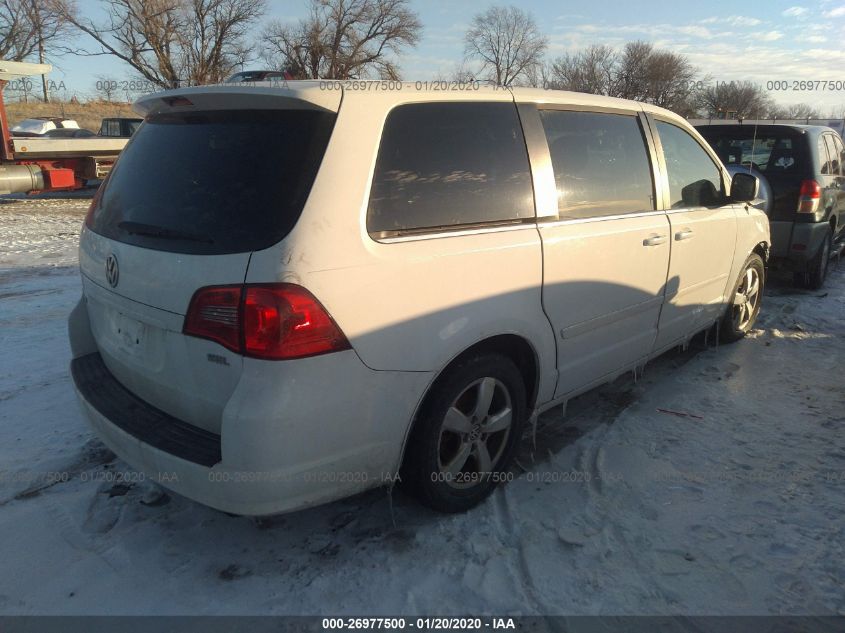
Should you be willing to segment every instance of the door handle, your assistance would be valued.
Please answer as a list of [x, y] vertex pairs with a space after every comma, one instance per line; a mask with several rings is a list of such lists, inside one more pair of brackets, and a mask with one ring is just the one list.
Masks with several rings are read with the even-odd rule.
[[693, 237], [694, 232], [690, 229], [685, 229], [676, 233], [675, 234], [675, 240], [680, 241], [690, 239]]
[[654, 246], [662, 244], [666, 242], [666, 235], [661, 235], [654, 234], [649, 237], [643, 240], [643, 246]]

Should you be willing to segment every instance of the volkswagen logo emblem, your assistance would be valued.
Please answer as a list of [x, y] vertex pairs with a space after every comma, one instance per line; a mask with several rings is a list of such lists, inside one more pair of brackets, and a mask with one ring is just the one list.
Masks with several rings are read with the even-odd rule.
[[105, 261], [105, 267], [106, 279], [111, 287], [117, 287], [119, 280], [119, 269], [117, 260], [114, 254], [110, 254]]

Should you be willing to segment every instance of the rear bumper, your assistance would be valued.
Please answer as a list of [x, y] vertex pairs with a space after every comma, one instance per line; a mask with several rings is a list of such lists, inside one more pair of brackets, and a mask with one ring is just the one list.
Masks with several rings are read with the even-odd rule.
[[160, 450], [182, 460], [210, 468], [222, 460], [220, 436], [177, 419], [143, 401], [121, 385], [109, 371], [98, 352], [74, 359], [71, 363], [71, 373], [77, 392], [91, 408], [114, 425], [143, 444]]
[[830, 226], [827, 222], [804, 222], [772, 221], [770, 224], [772, 244], [771, 252], [773, 266], [801, 272], [806, 271], [808, 263], [816, 256], [824, 240], [827, 236]]
[[[75, 389], [84, 413], [101, 440], [122, 459], [145, 474], [146, 478], [196, 501], [227, 512], [246, 515], [268, 515], [316, 505], [388, 483], [397, 470], [405, 434], [419, 398], [427, 383], [427, 375], [372, 371], [362, 365], [353, 351], [309, 359], [317, 362], [310, 370], [306, 367], [300, 377], [307, 380], [309, 372], [326, 372], [328, 357], [340, 372], [335, 393], [323, 393], [321, 401], [310, 391], [310, 407], [303, 408], [304, 400], [292, 403], [285, 385], [276, 382], [279, 364], [256, 361], [252, 375], [227, 408], [220, 437], [176, 419], [134, 396], [115, 379], [96, 352], [73, 360], [71, 368]], [[294, 383], [305, 396], [302, 382], [291, 378], [289, 364], [286, 384]]]

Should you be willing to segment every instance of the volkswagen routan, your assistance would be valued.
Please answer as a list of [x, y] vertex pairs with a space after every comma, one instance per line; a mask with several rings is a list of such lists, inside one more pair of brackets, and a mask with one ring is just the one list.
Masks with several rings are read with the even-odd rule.
[[532, 416], [633, 369], [715, 325], [723, 341], [739, 340], [752, 328], [760, 308], [770, 241], [767, 217], [752, 205], [759, 182], [745, 173], [731, 178], [713, 150], [682, 117], [650, 105], [577, 93], [464, 85], [448, 90], [389, 82], [312, 82], [225, 85], [173, 90], [142, 97], [134, 106], [144, 121], [91, 204], [80, 239], [81, 299], [69, 318], [73, 380], [83, 411], [101, 440], [130, 465], [186, 497], [234, 514], [265, 515], [298, 509], [400, 481], [424, 503], [443, 512], [463, 511], [482, 501], [503, 478]]

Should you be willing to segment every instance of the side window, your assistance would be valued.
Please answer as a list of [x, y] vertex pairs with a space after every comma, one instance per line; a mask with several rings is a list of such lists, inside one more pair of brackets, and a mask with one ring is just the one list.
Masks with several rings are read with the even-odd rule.
[[559, 217], [563, 219], [583, 218], [630, 213], [655, 209], [653, 180], [650, 161], [639, 122], [635, 116], [575, 111], [541, 110], [540, 116], [548, 142], [557, 190]]
[[840, 175], [845, 175], [845, 145], [842, 140], [839, 136], [833, 136], [836, 154], [838, 158], [839, 163]]
[[821, 167], [820, 172], [823, 175], [827, 175], [831, 174], [831, 162], [826, 143], [824, 139], [826, 135], [821, 135], [818, 140], [818, 147], [819, 163]]
[[402, 105], [391, 111], [386, 120], [374, 174], [367, 216], [367, 228], [370, 233], [388, 235], [399, 231], [437, 229], [492, 222], [512, 222], [535, 217], [533, 190], [525, 142], [515, 106], [511, 103], [431, 103]]
[[837, 151], [833, 136], [829, 134], [825, 135], [825, 136], [829, 158], [830, 158], [830, 174], [835, 175], [840, 175], [840, 169], [839, 152]]
[[670, 205], [672, 209], [719, 205], [723, 200], [720, 170], [714, 162], [693, 136], [678, 126], [661, 121], [656, 121], [656, 126], [660, 139], [667, 168], [670, 192]]

